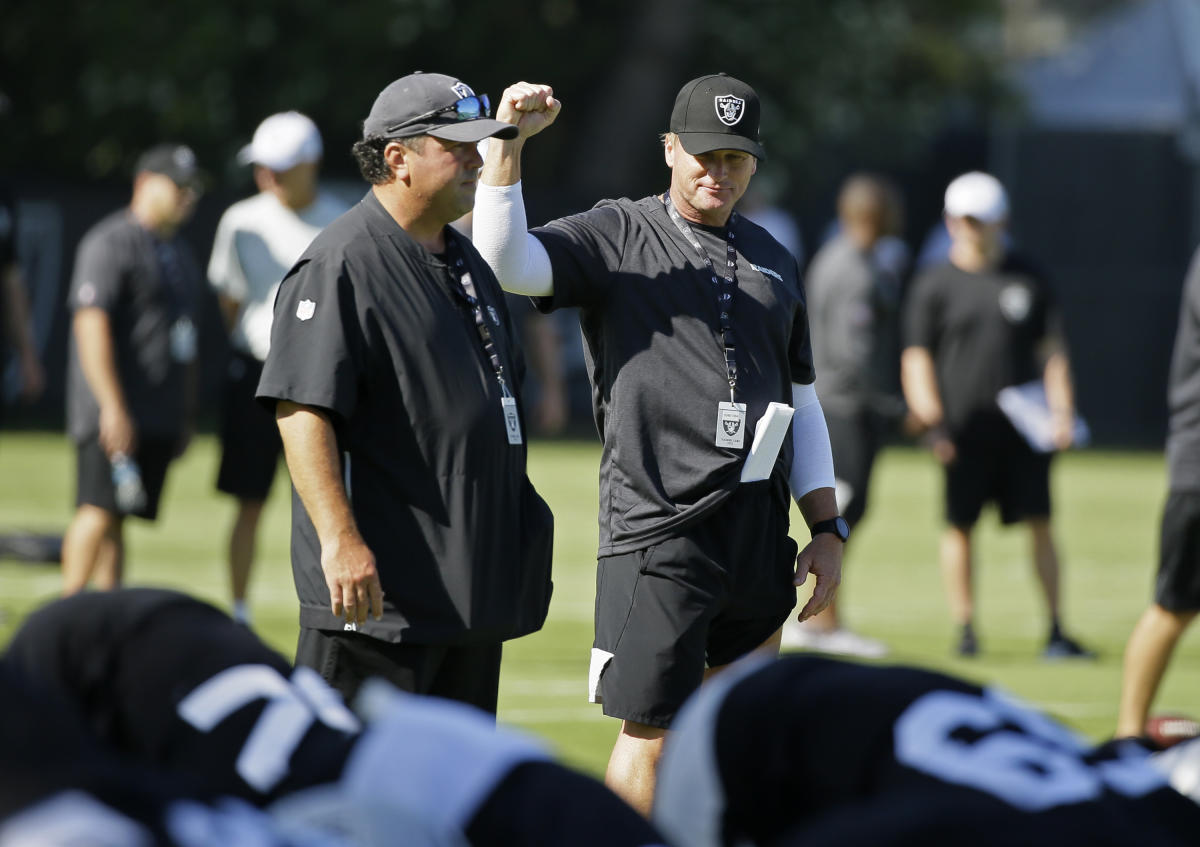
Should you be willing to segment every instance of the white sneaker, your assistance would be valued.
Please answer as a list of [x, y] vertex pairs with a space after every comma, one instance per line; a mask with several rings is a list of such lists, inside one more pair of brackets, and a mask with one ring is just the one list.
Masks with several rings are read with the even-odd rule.
[[784, 648], [802, 649], [810, 651], [872, 659], [882, 658], [888, 654], [888, 647], [881, 642], [842, 628], [831, 630], [824, 630], [792, 620], [783, 627], [782, 644]]

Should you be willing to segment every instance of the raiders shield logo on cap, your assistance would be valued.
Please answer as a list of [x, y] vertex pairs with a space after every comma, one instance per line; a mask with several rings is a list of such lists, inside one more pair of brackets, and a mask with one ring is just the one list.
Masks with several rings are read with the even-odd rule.
[[732, 127], [739, 123], [744, 113], [745, 100], [731, 95], [722, 95], [714, 98], [715, 109], [719, 119], [724, 125]]

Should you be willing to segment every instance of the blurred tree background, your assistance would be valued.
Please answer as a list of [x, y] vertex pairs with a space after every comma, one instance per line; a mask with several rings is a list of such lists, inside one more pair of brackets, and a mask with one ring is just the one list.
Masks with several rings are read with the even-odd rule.
[[4, 168], [10, 175], [124, 183], [139, 151], [164, 137], [192, 143], [218, 186], [248, 181], [233, 159], [262, 116], [291, 107], [312, 115], [327, 136], [327, 174], [353, 177], [349, 150], [375, 95], [387, 82], [414, 69], [452, 73], [494, 96], [518, 78], [551, 83], [566, 106], [558, 127], [536, 143], [537, 164], [530, 169], [531, 194], [541, 194], [548, 213], [589, 203], [602, 195], [647, 193], [665, 179], [655, 141], [682, 81], [721, 69], [755, 84], [764, 100], [764, 133], [774, 169], [793, 189], [825, 182], [851, 158], [888, 170], [911, 160], [948, 124], [972, 123], [1006, 100], [999, 79], [1001, 0], [673, 0], [514, 0], [502, 7], [464, 0], [255, 0], [175, 0], [167, 4], [145, 0], [8, 0], [0, 33], [0, 94], [4, 99]]

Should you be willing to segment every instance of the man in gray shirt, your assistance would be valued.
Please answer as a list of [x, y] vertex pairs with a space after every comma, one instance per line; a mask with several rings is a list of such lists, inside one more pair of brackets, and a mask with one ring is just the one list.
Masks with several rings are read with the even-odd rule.
[[1121, 736], [1143, 736], [1148, 713], [1176, 645], [1200, 609], [1200, 425], [1200, 249], [1193, 258], [1184, 287], [1170, 371], [1168, 394], [1169, 428], [1166, 448], [1169, 488], [1161, 524], [1160, 560], [1153, 603], [1145, 610], [1129, 638], [1124, 657], [1124, 673], [1116, 735]]
[[[131, 203], [97, 223], [80, 242], [69, 299], [73, 317], [67, 392], [67, 423], [78, 452], [77, 510], [63, 540], [63, 590], [67, 595], [83, 589], [93, 577], [98, 588], [110, 589], [120, 584], [123, 564], [123, 520], [127, 513], [154, 520], [168, 465], [186, 446], [193, 396], [194, 368], [201, 275], [193, 255], [175, 234], [192, 213], [197, 196], [198, 170], [193, 152], [184, 145], [164, 144], [147, 151], [137, 162]], [[114, 469], [124, 475], [119, 486], [114, 483]]]
[[[857, 173], [847, 179], [840, 190], [837, 205], [840, 232], [819, 249], [804, 280], [812, 332], [814, 366], [820, 376], [816, 386], [830, 435], [839, 509], [852, 529], [864, 515], [874, 460], [883, 437], [903, 414], [903, 402], [899, 395], [899, 360], [898, 315], [901, 280], [878, 259], [877, 247], [891, 231], [899, 214], [897, 192], [880, 177]], [[884, 644], [842, 627], [835, 598], [826, 609], [806, 622], [790, 621], [784, 628], [782, 646], [879, 659], [888, 651]]]

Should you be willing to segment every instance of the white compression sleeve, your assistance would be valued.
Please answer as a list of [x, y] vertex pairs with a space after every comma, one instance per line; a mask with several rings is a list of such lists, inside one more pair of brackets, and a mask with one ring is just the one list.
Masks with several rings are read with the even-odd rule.
[[795, 413], [792, 420], [793, 458], [789, 476], [789, 484], [793, 497], [797, 500], [815, 489], [835, 486], [833, 462], [827, 426], [814, 386], [792, 383], [792, 396]]
[[549, 257], [543, 245], [533, 234], [528, 233], [521, 184], [517, 183], [509, 186], [494, 186], [481, 183], [477, 186], [472, 225], [472, 242], [496, 275], [503, 289], [512, 293], [533, 296], [547, 296], [553, 292], [552, 268]]

